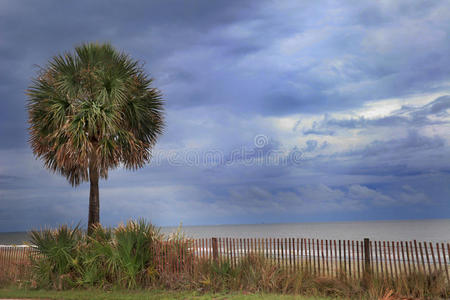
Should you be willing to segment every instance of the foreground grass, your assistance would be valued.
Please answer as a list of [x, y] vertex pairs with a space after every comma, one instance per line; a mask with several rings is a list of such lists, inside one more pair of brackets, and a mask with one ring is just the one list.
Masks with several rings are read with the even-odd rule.
[[311, 298], [299, 296], [287, 295], [253, 294], [232, 293], [228, 294], [220, 293], [216, 294], [206, 293], [207, 294], [193, 292], [181, 291], [145, 290], [132, 291], [128, 290], [124, 290], [104, 291], [96, 289], [90, 290], [71, 290], [61, 291], [35, 290], [21, 289], [13, 287], [0, 289], [0, 297], [5, 299], [12, 298], [52, 299], [77, 300], [87, 299], [92, 300], [108, 299], [125, 300], [145, 299], [150, 300], [156, 299], [160, 300], [167, 299], [181, 299], [185, 300], [189, 299], [202, 300], [210, 299], [223, 300], [257, 300], [255, 299], [272, 300], [278, 299], [285, 300], [300, 300], [327, 299], [325, 298]]

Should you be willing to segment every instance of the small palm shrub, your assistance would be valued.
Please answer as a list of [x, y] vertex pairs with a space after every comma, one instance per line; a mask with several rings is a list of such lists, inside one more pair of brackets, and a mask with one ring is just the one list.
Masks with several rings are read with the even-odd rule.
[[62, 288], [63, 285], [72, 281], [72, 275], [79, 267], [80, 247], [82, 246], [83, 234], [79, 227], [71, 228], [66, 225], [63, 225], [54, 230], [50, 229], [44, 229], [40, 231], [30, 231], [31, 243], [35, 246], [39, 253], [39, 258], [34, 259], [33, 264], [35, 278], [40, 285], [48, 287], [52, 286]]
[[96, 286], [105, 287], [115, 285], [127, 288], [133, 288], [148, 285], [156, 275], [154, 258], [151, 249], [154, 244], [161, 243], [163, 237], [158, 228], [143, 220], [130, 221], [125, 225], [120, 225], [114, 229], [110, 229], [97, 225], [93, 228], [91, 234], [87, 235], [77, 227], [73, 228], [64, 225], [54, 230], [31, 231], [31, 242], [40, 253], [39, 257], [33, 261], [34, 280], [39, 287], [63, 289], [68, 287], [81, 286]]
[[138, 283], [142, 285], [146, 283], [148, 278], [153, 276], [155, 272], [154, 258], [150, 250], [154, 243], [161, 241], [161, 236], [158, 229], [143, 220], [139, 220], [138, 222], [130, 221], [125, 225], [118, 226], [114, 231], [114, 238], [110, 245], [112, 254], [108, 259], [111, 272], [116, 272], [118, 277], [118, 282], [123, 286], [129, 288], [133, 288], [137, 287]]

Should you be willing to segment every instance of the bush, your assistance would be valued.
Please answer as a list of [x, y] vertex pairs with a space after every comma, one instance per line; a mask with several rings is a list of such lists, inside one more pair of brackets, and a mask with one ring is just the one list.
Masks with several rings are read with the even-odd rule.
[[49, 229], [45, 229], [41, 231], [31, 231], [31, 243], [35, 245], [41, 256], [33, 261], [33, 268], [36, 280], [38, 285], [46, 287], [53, 287], [61, 289], [67, 285], [72, 283], [72, 274], [78, 269], [79, 259], [81, 251], [82, 242], [84, 237], [82, 232], [77, 225], [73, 230], [64, 224], [55, 230]]
[[127, 288], [134, 288], [148, 284], [155, 275], [154, 259], [150, 250], [154, 243], [161, 243], [162, 237], [158, 229], [143, 220], [130, 221], [125, 225], [120, 225], [114, 229], [106, 229], [99, 225], [94, 228], [93, 233], [89, 236], [80, 230], [78, 226], [72, 229], [65, 225], [60, 227], [55, 230], [47, 229], [31, 232], [31, 240], [41, 255], [33, 261], [34, 279], [38, 287], [62, 289], [78, 286], [94, 286], [106, 287], [112, 285], [116, 285]]

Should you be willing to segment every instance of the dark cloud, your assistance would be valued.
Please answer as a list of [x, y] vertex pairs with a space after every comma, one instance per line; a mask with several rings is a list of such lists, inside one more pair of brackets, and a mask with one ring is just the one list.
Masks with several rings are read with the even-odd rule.
[[412, 115], [417, 118], [428, 117], [426, 116], [433, 115], [444, 116], [448, 116], [447, 110], [450, 109], [450, 95], [446, 95], [436, 98], [435, 100], [428, 103], [420, 107], [411, 106], [407, 105], [403, 106], [400, 110], [395, 113], [400, 114], [404, 114], [402, 115], [408, 114]]
[[305, 152], [312, 152], [317, 149], [318, 145], [318, 142], [315, 140], [307, 140], [306, 143], [306, 147], [302, 150]]

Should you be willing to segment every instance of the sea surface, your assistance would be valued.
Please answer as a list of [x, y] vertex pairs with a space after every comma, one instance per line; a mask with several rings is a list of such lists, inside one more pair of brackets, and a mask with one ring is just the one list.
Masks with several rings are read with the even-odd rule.
[[[263, 238], [270, 237], [274, 238], [291, 237], [297, 237], [327, 239], [361, 240], [365, 238], [370, 238], [371, 240], [404, 241], [416, 240], [420, 241], [441, 242], [450, 242], [450, 219], [441, 219], [437, 220], [379, 221], [351, 222], [304, 223], [257, 224], [198, 226], [186, 226], [181, 229], [187, 237], [198, 238], [221, 237], [229, 237], [242, 238], [246, 237]], [[7, 245], [14, 244], [18, 245], [26, 243], [29, 239], [27, 232], [11, 232], [5, 233], [0, 232], [0, 245]], [[161, 233], [169, 234], [176, 231], [178, 227], [161, 227]]]

